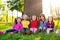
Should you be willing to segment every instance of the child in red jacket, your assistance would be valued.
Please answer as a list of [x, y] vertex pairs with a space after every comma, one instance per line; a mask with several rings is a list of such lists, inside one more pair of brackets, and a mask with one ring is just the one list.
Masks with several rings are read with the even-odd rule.
[[30, 30], [32, 33], [36, 33], [37, 32], [38, 24], [37, 18], [36, 15], [32, 15], [32, 19], [30, 23]]

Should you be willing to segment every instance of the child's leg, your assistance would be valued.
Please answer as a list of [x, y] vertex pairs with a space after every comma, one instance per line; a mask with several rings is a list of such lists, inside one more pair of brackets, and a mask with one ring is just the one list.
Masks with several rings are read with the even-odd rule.
[[42, 32], [43, 28], [41, 27], [39, 27], [39, 31]]
[[49, 28], [47, 28], [47, 33], [49, 33]]
[[13, 29], [8, 29], [10, 30], [6, 30], [5, 33], [13, 32]]
[[34, 28], [34, 33], [38, 32], [37, 31], [37, 28]]
[[47, 28], [45, 27], [43, 27], [43, 32], [46, 32]]
[[26, 34], [30, 34], [30, 31], [27, 27], [26, 30]]
[[24, 29], [23, 27], [22, 32], [25, 33], [25, 28]]
[[54, 32], [54, 30], [55, 29], [51, 28], [50, 32]]
[[14, 33], [18, 33], [18, 31], [14, 29], [13, 31]]
[[32, 27], [31, 29], [30, 27], [30, 31], [34, 32]]

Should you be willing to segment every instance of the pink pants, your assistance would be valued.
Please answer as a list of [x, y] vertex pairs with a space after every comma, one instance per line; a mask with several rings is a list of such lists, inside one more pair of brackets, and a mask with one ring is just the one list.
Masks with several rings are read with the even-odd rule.
[[37, 29], [38, 28], [30, 28], [30, 32], [31, 31], [34, 33], [36, 33]]

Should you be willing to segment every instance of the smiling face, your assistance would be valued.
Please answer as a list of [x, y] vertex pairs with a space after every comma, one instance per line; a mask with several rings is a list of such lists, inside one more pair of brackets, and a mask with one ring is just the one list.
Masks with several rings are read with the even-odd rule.
[[41, 16], [41, 20], [45, 21], [44, 20], [44, 16]]
[[21, 22], [21, 18], [17, 18], [17, 23], [20, 23]]
[[28, 18], [28, 17], [25, 13], [23, 16], [24, 21], [25, 20], [29, 19]]
[[34, 15], [32, 16], [32, 20], [36, 20], [37, 17]]
[[45, 15], [44, 14], [40, 14], [40, 18], [43, 22], [45, 19]]
[[49, 22], [52, 22], [53, 21], [53, 17], [49, 16], [48, 19]]

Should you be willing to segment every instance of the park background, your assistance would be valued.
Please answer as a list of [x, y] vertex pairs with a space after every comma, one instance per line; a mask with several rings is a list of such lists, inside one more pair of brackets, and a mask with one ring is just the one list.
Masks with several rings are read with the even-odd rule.
[[[44, 13], [47, 19], [48, 16], [53, 16], [54, 17], [55, 27], [54, 25], [54, 30], [59, 29], [60, 29], [60, 0], [0, 0], [0, 31], [4, 31], [8, 29], [12, 28], [13, 22], [14, 24], [14, 19], [17, 17], [22, 17], [22, 16], [24, 13], [28, 15], [29, 16], [33, 15], [34, 14], [38, 16], [39, 16], [40, 13]], [[13, 36], [8, 35], [10, 34], [5, 35], [1, 35], [0, 38], [2, 40], [41, 40], [39, 39], [44, 40], [60, 40], [59, 36], [60, 38], [60, 34], [56, 35], [55, 33], [47, 34], [42, 33], [44, 34], [40, 33], [39, 33], [37, 34], [33, 35], [35, 34], [27, 35], [17, 34]], [[20, 35], [20, 36], [19, 37], [19, 35]], [[28, 37], [30, 38], [27, 38]]]

